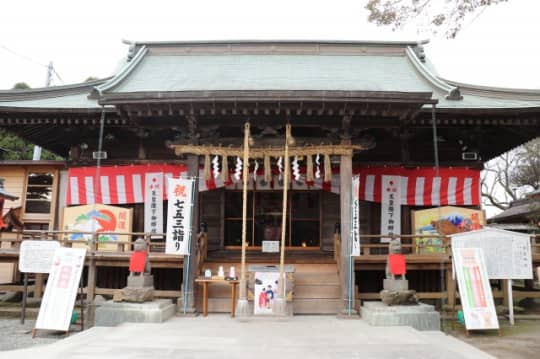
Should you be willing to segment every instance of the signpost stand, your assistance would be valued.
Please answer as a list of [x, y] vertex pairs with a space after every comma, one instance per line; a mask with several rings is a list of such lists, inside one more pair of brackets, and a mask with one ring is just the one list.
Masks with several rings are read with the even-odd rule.
[[508, 279], [507, 281], [508, 291], [508, 301], [509, 313], [509, 317], [510, 325], [513, 326], [514, 326], [515, 322], [514, 321], [514, 313], [513, 302], [512, 283], [512, 279]]
[[27, 302], [28, 288], [28, 275], [25, 271], [24, 276], [24, 288], [22, 301], [21, 320], [21, 324], [24, 324], [25, 322], [26, 306]]

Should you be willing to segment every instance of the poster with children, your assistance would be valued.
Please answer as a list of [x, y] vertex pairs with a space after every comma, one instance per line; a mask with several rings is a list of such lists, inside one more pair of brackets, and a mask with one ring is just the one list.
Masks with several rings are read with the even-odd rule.
[[254, 314], [258, 315], [261, 314], [272, 314], [272, 308], [274, 301], [278, 294], [278, 286], [279, 272], [256, 272], [255, 275], [254, 298]]

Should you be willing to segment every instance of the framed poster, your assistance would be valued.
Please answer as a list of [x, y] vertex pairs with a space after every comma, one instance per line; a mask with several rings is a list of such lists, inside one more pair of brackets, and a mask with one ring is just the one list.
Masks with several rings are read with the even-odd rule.
[[69, 328], [79, 283], [84, 264], [86, 252], [86, 248], [61, 248], [56, 249], [53, 259], [48, 281], [38, 314], [35, 329], [41, 329], [67, 331]]
[[[98, 235], [98, 250], [118, 251], [118, 246], [113, 242], [122, 241], [131, 241], [131, 235], [124, 235], [110, 234], [107, 232], [131, 232], [132, 228], [133, 209], [99, 204], [94, 205], [87, 205], [64, 208], [62, 230], [75, 232], [66, 235], [68, 240], [92, 240], [92, 234], [80, 233], [76, 232], [96, 232]], [[85, 246], [75, 244], [73, 247]]]
[[[484, 211], [465, 208], [450, 206], [443, 206], [424, 210], [412, 211], [411, 217], [412, 227], [414, 234], [423, 235], [439, 235], [448, 236], [453, 234], [471, 231], [481, 229], [486, 223]], [[444, 252], [443, 244], [440, 238], [434, 237], [415, 238], [416, 250], [416, 254]]]
[[479, 248], [453, 248], [453, 261], [457, 275], [459, 290], [465, 321], [466, 330], [487, 329], [498, 329], [499, 326], [488, 276], [483, 251]]
[[279, 271], [273, 271], [271, 272], [255, 272], [254, 299], [254, 314], [258, 315], [263, 314], [272, 314], [274, 301], [278, 294], [279, 276]]

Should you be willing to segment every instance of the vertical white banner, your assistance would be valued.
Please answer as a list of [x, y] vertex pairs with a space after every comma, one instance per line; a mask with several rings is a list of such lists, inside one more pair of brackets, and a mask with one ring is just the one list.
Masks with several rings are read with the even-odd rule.
[[144, 232], [149, 233], [163, 233], [163, 173], [146, 173], [145, 177], [144, 220]]
[[[389, 235], [397, 235], [401, 234], [401, 176], [390, 176], [382, 175], [381, 192], [381, 228], [380, 232], [382, 236]], [[381, 237], [381, 243], [387, 243], [390, 241], [390, 237]]]
[[37, 329], [43, 329], [63, 331], [68, 331], [72, 315], [74, 305], [84, 263], [86, 248], [62, 248], [57, 248], [53, 257], [47, 284], [41, 305], [39, 311], [35, 327]]
[[360, 209], [359, 190], [360, 182], [359, 176], [355, 176], [352, 180], [351, 205], [351, 256], [360, 256], [360, 229], [359, 225]]
[[192, 227], [191, 229], [192, 220], [194, 179], [185, 179], [167, 178], [168, 186], [167, 190], [168, 200], [167, 227], [166, 246], [165, 253], [170, 254], [180, 254], [189, 255], [189, 244], [191, 239]]

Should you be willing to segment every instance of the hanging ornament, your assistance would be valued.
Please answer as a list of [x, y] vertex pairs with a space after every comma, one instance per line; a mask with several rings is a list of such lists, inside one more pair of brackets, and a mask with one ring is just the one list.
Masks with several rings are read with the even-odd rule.
[[320, 179], [321, 178], [320, 161], [320, 154], [317, 154], [316, 157], [315, 161], [316, 165], [316, 169], [315, 176], [316, 179]]
[[228, 162], [228, 158], [227, 156], [223, 156], [222, 159], [222, 175], [224, 185], [229, 183], [229, 175]]
[[308, 155], [307, 157], [306, 170], [306, 181], [308, 184], [312, 184], [314, 180], [313, 177], [313, 160], [312, 155]]
[[324, 182], [331, 182], [332, 175], [331, 170], [330, 156], [327, 154], [325, 154], [324, 157]]
[[255, 158], [254, 162], [253, 177], [254, 182], [256, 182], [257, 178], [257, 173], [259, 166], [258, 162]]
[[211, 179], [210, 160], [210, 155], [205, 155], [204, 164], [204, 176], [207, 181]]
[[240, 157], [237, 157], [235, 169], [234, 177], [237, 182], [240, 181], [242, 173], [242, 169], [243, 163]]
[[214, 180], [218, 178], [220, 174], [219, 167], [219, 156], [217, 155], [212, 159], [212, 164]]
[[282, 178], [283, 172], [283, 158], [281, 157], [280, 156], [277, 162], [278, 169], [279, 173], [279, 180], [283, 179]]
[[299, 165], [298, 160], [298, 156], [295, 156], [293, 161], [292, 162], [292, 170], [295, 181], [299, 182], [301, 178]]

